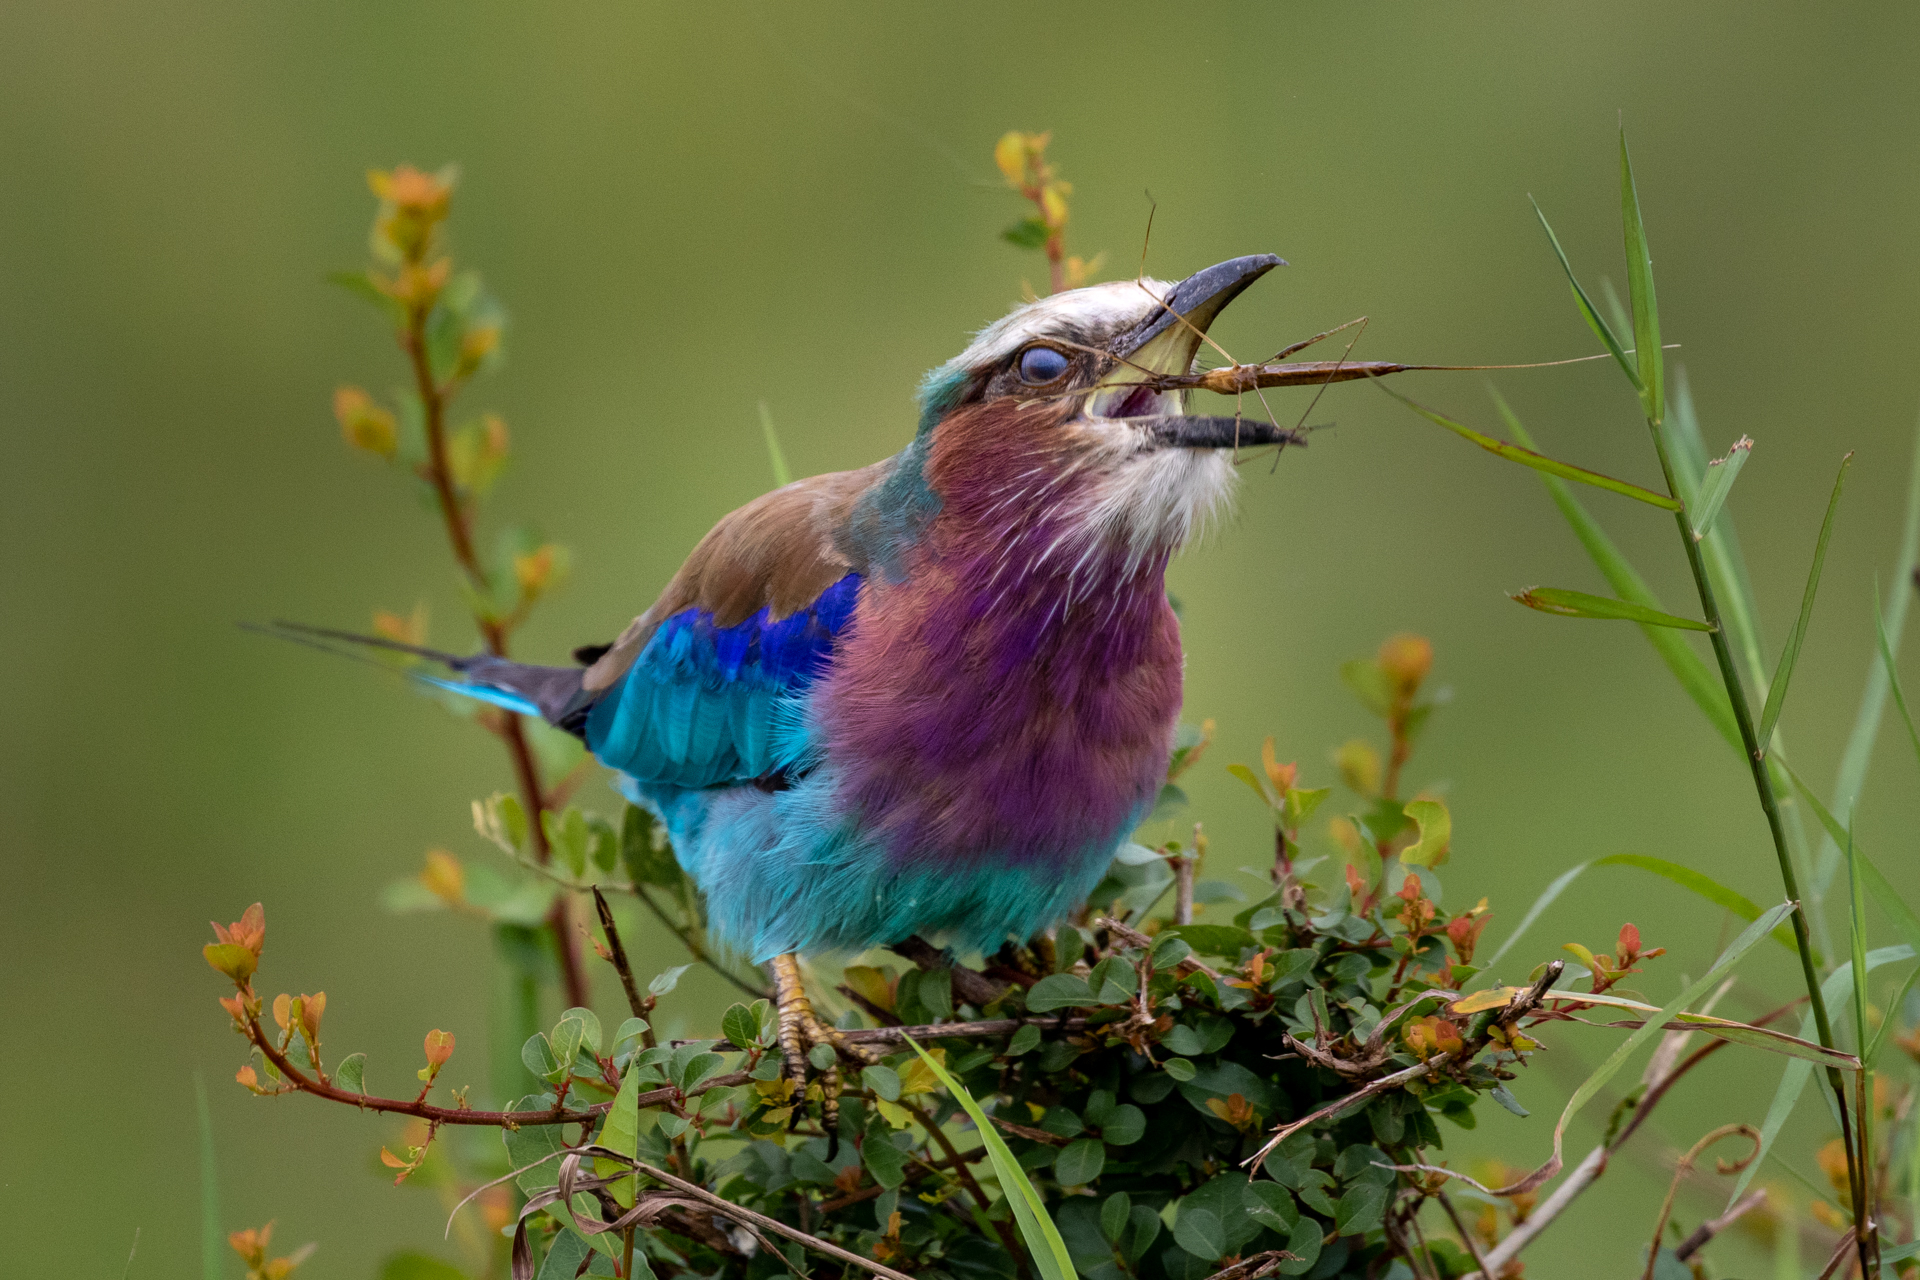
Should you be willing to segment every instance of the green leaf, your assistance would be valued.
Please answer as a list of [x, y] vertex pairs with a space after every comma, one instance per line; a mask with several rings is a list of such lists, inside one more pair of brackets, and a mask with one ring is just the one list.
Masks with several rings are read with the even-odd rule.
[[904, 1182], [907, 1154], [893, 1143], [891, 1132], [883, 1128], [870, 1131], [862, 1145], [862, 1158], [877, 1184], [889, 1190], [897, 1188]]
[[1290, 1233], [1299, 1222], [1300, 1216], [1290, 1191], [1278, 1182], [1263, 1179], [1249, 1182], [1242, 1193], [1248, 1214], [1263, 1225], [1284, 1235]]
[[1303, 1216], [1293, 1230], [1286, 1246], [1286, 1251], [1296, 1256], [1296, 1261], [1283, 1262], [1279, 1268], [1279, 1275], [1301, 1275], [1313, 1268], [1317, 1262], [1323, 1246], [1322, 1226], [1318, 1221], [1309, 1217]]
[[1224, 1228], [1217, 1216], [1204, 1208], [1183, 1209], [1176, 1219], [1173, 1230], [1175, 1242], [1188, 1253], [1206, 1262], [1216, 1261], [1225, 1253], [1226, 1237]]
[[1027, 992], [1026, 1002], [1028, 1011], [1038, 1013], [1066, 1007], [1094, 1007], [1100, 1003], [1085, 979], [1070, 973], [1058, 973], [1042, 979]]
[[1449, 852], [1451, 825], [1450, 815], [1444, 803], [1431, 800], [1415, 800], [1404, 807], [1405, 815], [1418, 825], [1419, 839], [1415, 845], [1402, 851], [1399, 856], [1402, 863], [1410, 866], [1433, 867], [1445, 861]]
[[586, 1022], [570, 1012], [562, 1017], [548, 1037], [547, 1042], [557, 1067], [570, 1068], [586, 1039]]
[[1373, 384], [1387, 394], [1401, 401], [1416, 412], [1490, 452], [1548, 475], [1586, 484], [1619, 494], [1668, 511], [1680, 511], [1682, 506], [1678, 499], [1571, 464], [1547, 457], [1527, 448], [1496, 439], [1446, 417], [1414, 401], [1376, 380]]
[[1183, 1083], [1192, 1081], [1197, 1073], [1197, 1068], [1193, 1062], [1185, 1058], [1176, 1057], [1167, 1060], [1164, 1064], [1165, 1073], [1176, 1081]]
[[[596, 1141], [600, 1145], [629, 1157], [638, 1157], [639, 1110], [637, 1101], [643, 1070], [630, 1065], [622, 1079], [621, 1085]], [[634, 1182], [631, 1177], [613, 1185], [610, 1192], [623, 1207], [630, 1208], [634, 1202]], [[595, 1170], [602, 1178], [618, 1175], [624, 1168], [617, 1161], [595, 1157]]]
[[1649, 245], [1643, 222], [1623, 128], [1620, 133], [1621, 195], [1629, 293], [1634, 323], [1635, 351], [1639, 375], [1637, 384], [1648, 421], [1657, 427], [1665, 416], [1663, 357]]
[[861, 1073], [862, 1082], [866, 1088], [887, 1102], [898, 1102], [902, 1085], [898, 1074], [891, 1068], [881, 1065], [864, 1067]]
[[1058, 1229], [1048, 1215], [1042, 1199], [989, 1118], [975, 1100], [953, 1076], [916, 1041], [909, 1039], [907, 1043], [972, 1119], [1009, 1206], [1042, 1280], [1075, 1280], [1076, 1268]]
[[1001, 239], [1020, 248], [1032, 250], [1044, 247], [1051, 233], [1046, 223], [1038, 217], [1027, 217], [1001, 232]]
[[1040, 1045], [1042, 1037], [1041, 1029], [1037, 1025], [1028, 1024], [1020, 1026], [1011, 1038], [1006, 1052], [1009, 1057], [1020, 1056], [1029, 1052]]
[[1702, 541], [1711, 530], [1736, 478], [1751, 453], [1753, 441], [1743, 435], [1730, 449], [1726, 457], [1709, 463], [1693, 509], [1690, 513], [1692, 535], [1695, 541]]
[[650, 994], [656, 997], [661, 997], [673, 991], [681, 977], [692, 966], [688, 964], [668, 968], [650, 980], [648, 988]]
[[342, 1059], [333, 1071], [332, 1082], [339, 1088], [356, 1093], [365, 1093], [364, 1080], [364, 1072], [367, 1055], [363, 1052], [357, 1052]]
[[404, 319], [404, 312], [399, 301], [378, 286], [368, 271], [334, 271], [326, 274], [325, 280], [374, 305], [393, 323], [397, 325]]
[[1379, 1226], [1389, 1195], [1389, 1188], [1376, 1182], [1360, 1182], [1348, 1187], [1336, 1204], [1335, 1230], [1338, 1235], [1360, 1235]]
[[1107, 1144], [1115, 1146], [1127, 1146], [1139, 1141], [1146, 1131], [1146, 1117], [1141, 1109], [1130, 1104], [1120, 1104], [1100, 1124], [1102, 1138]]
[[[1590, 865], [1636, 867], [1660, 876], [1749, 921], [1759, 918], [1762, 910], [1747, 897], [1692, 869], [1670, 861], [1646, 855], [1627, 853], [1607, 856], [1596, 860]], [[1783, 926], [1774, 933], [1775, 940], [1791, 951], [1797, 951], [1797, 944], [1790, 927]], [[1814, 964], [1824, 966], [1824, 961], [1816, 952]]]
[[1633, 602], [1607, 598], [1567, 589], [1536, 587], [1510, 594], [1511, 599], [1538, 611], [1565, 616], [1599, 619], [1628, 620], [1642, 625], [1711, 632], [1713, 628], [1707, 623], [1670, 614]]
[[1137, 1264], [1157, 1239], [1164, 1225], [1158, 1212], [1147, 1205], [1136, 1205], [1131, 1209], [1128, 1238], [1122, 1250], [1129, 1264]]
[[589, 1054], [597, 1054], [601, 1043], [603, 1032], [598, 1018], [592, 1009], [581, 1007], [575, 1007], [564, 1011], [561, 1017], [575, 1019], [581, 1022], [583, 1026], [581, 1044]]
[[1256, 941], [1250, 931], [1234, 926], [1224, 925], [1188, 924], [1173, 926], [1162, 931], [1160, 937], [1176, 937], [1186, 942], [1198, 953], [1237, 959], [1243, 949], [1256, 946]]
[[[1681, 686], [1735, 751], [1744, 756], [1742, 741], [1724, 685], [1689, 644], [1671, 628], [1644, 626], [1640, 628]], [[1605, 532], [1563, 482], [1553, 477], [1543, 477], [1550, 495], [1586, 551], [1619, 597], [1659, 610], [1659, 600]], [[1493, 397], [1513, 437], [1521, 443], [1531, 446], [1531, 436], [1496, 391]]]
[[1821, 528], [1800, 611], [1769, 688], [1759, 727], [1757, 740], [1763, 753], [1771, 742], [1772, 732], [1783, 707], [1788, 687], [1812, 614], [1821, 574], [1846, 476], [1853, 455], [1850, 451], [1843, 459], [1832, 490], [1828, 507]]
[[741, 1049], [752, 1047], [757, 1039], [759, 1021], [745, 1004], [735, 1003], [728, 1008], [721, 1018], [721, 1030], [726, 1039]]
[[1109, 1196], [1103, 1204], [1100, 1213], [1100, 1224], [1102, 1234], [1109, 1244], [1118, 1244], [1131, 1220], [1132, 1207], [1130, 1197], [1123, 1191]]
[[542, 1034], [537, 1033], [524, 1042], [521, 1052], [521, 1060], [528, 1071], [538, 1078], [545, 1080], [558, 1080], [560, 1069], [553, 1056], [546, 1037]]
[[639, 1038], [650, 1029], [646, 1020], [636, 1017], [629, 1017], [622, 1022], [617, 1029], [611, 1051], [617, 1053], [626, 1041]]
[[1538, 203], [1530, 200], [1568, 281], [1581, 314], [1615, 359], [1618, 364], [1638, 391], [1641, 387], [1640, 375], [1609, 326], [1600, 316], [1574, 274], [1567, 257]]
[[1099, 1139], [1086, 1138], [1072, 1142], [1060, 1152], [1053, 1166], [1054, 1175], [1062, 1186], [1080, 1186], [1090, 1183], [1100, 1175], [1105, 1163], [1105, 1146]]
[[1876, 584], [1874, 610], [1878, 647], [1886, 675], [1887, 685], [1906, 728], [1918, 759], [1920, 757], [1920, 734], [1906, 701], [1898, 678], [1892, 645], [1888, 637], [1878, 596], [1878, 589]]
[[1580, 874], [1590, 866], [1592, 862], [1584, 862], [1576, 865], [1552, 881], [1533, 903], [1518, 925], [1481, 969], [1481, 973], [1490, 973], [1504, 956], [1527, 931], [1537, 919]]

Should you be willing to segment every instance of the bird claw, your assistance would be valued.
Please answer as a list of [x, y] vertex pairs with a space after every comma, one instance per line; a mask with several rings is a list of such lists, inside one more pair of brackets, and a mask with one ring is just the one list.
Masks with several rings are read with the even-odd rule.
[[858, 1068], [875, 1063], [880, 1059], [873, 1051], [849, 1041], [842, 1032], [821, 1020], [815, 1012], [802, 984], [796, 956], [788, 953], [776, 957], [772, 964], [778, 1013], [778, 1037], [789, 1075], [798, 1084], [805, 1084], [808, 1066], [813, 1064], [814, 1050], [824, 1047], [831, 1051], [833, 1059], [817, 1067], [821, 1071], [833, 1073], [842, 1059]]

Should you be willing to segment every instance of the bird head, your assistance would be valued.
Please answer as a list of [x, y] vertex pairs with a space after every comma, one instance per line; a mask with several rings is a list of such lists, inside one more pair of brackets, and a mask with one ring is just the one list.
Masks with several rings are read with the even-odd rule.
[[1125, 543], [1133, 556], [1172, 549], [1186, 541], [1232, 490], [1231, 448], [1283, 443], [1288, 436], [1262, 420], [1187, 415], [1185, 391], [1157, 389], [1153, 377], [1190, 372], [1209, 326], [1235, 297], [1282, 259], [1256, 254], [1219, 263], [1176, 283], [1145, 279], [1090, 286], [1037, 299], [985, 328], [959, 356], [931, 372], [923, 385], [920, 433], [931, 464], [929, 477], [948, 504], [975, 495], [1006, 512], [1009, 497], [1020, 493], [1105, 540]]

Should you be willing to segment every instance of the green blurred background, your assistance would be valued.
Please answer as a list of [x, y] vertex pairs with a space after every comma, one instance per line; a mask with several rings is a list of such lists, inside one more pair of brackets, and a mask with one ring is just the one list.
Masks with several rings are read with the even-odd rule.
[[[1525, 202], [1537, 195], [1586, 276], [1621, 279], [1614, 125], [1630, 127], [1666, 317], [1715, 449], [1745, 431], [1760, 442], [1733, 501], [1774, 645], [1789, 626], [1839, 453], [1859, 452], [1786, 724], [1802, 768], [1831, 779], [1871, 651], [1870, 592], [1893, 562], [1916, 406], [1919, 15], [1910, 6], [1580, 5], [890, 5], [10, 4], [0, 16], [0, 421], [6, 452], [0, 643], [11, 678], [0, 758], [0, 955], [0, 1272], [117, 1275], [138, 1226], [134, 1277], [199, 1274], [193, 1073], [208, 1078], [228, 1229], [278, 1217], [283, 1242], [321, 1241], [303, 1276], [369, 1277], [393, 1248], [439, 1248], [439, 1199], [376, 1177], [371, 1156], [393, 1126], [307, 1100], [255, 1101], [228, 1081], [241, 1060], [198, 946], [254, 899], [268, 905], [267, 990], [327, 989], [329, 1044], [369, 1051], [374, 1085], [407, 1078], [430, 1026], [461, 1037], [449, 1078], [482, 1078], [488, 960], [483, 930], [452, 917], [386, 915], [375, 896], [437, 844], [480, 859], [466, 804], [509, 781], [497, 744], [376, 675], [236, 631], [234, 621], [287, 616], [347, 626], [427, 600], [443, 644], [470, 643], [438, 528], [394, 476], [344, 448], [327, 408], [336, 383], [398, 384], [397, 353], [369, 311], [320, 277], [364, 260], [369, 166], [461, 164], [452, 244], [509, 306], [508, 364], [467, 402], [507, 418], [518, 460], [493, 502], [574, 548], [574, 577], [518, 643], [544, 659], [617, 632], [716, 517], [771, 485], [755, 405], [767, 400], [797, 473], [860, 466], [906, 441], [914, 382], [1045, 271], [996, 235], [1024, 211], [993, 172], [991, 144], [1007, 128], [1054, 129], [1053, 157], [1076, 187], [1071, 246], [1133, 274], [1151, 190], [1159, 202], [1149, 269], [1169, 278], [1231, 255], [1274, 250], [1292, 260], [1231, 310], [1216, 335], [1244, 359], [1362, 313], [1373, 317], [1357, 356], [1440, 362], [1545, 360], [1593, 351]], [[1502, 593], [1537, 582], [1604, 591], [1531, 474], [1482, 455], [1363, 386], [1328, 393], [1312, 449], [1249, 471], [1237, 517], [1172, 573], [1185, 609], [1190, 715], [1217, 717], [1221, 740], [1190, 786], [1222, 869], [1266, 860], [1264, 815], [1223, 769], [1270, 734], [1321, 783], [1338, 742], [1374, 727], [1333, 673], [1401, 628], [1430, 634], [1452, 699], [1430, 730], [1412, 781], [1446, 783], [1457, 826], [1448, 905], [1494, 896], [1496, 943], [1554, 874], [1577, 860], [1628, 849], [1686, 861], [1765, 901], [1778, 884], [1747, 776], [1630, 627], [1529, 614]], [[1662, 882], [1594, 871], [1522, 945], [1528, 966], [1574, 938], [1599, 949], [1626, 917], [1672, 951], [1646, 978], [1656, 994], [1705, 966], [1725, 923]], [[1634, 401], [1608, 365], [1496, 375], [1546, 449], [1643, 482], [1657, 478]], [[1526, 1258], [1536, 1274], [1619, 1273], [1655, 1208], [1671, 1157], [1655, 1133]], [[1541, 1161], [1560, 1100], [1608, 1042], [1570, 1035], [1516, 1087], [1533, 1119], [1495, 1113], [1447, 1154]], [[1661, 1133], [1684, 1144], [1721, 1119], [1758, 1119], [1781, 1060], [1726, 1052], [1664, 1107]], [[1891, 725], [1858, 809], [1862, 838], [1905, 887], [1920, 794]], [[1690, 594], [1665, 518], [1596, 493], [1588, 500], [1675, 608]], [[1480, 374], [1429, 375], [1400, 386], [1482, 425], [1495, 421]], [[1727, 1008], [1750, 1012], [1792, 991], [1786, 954], [1768, 949]], [[718, 984], [689, 976], [671, 1010], [699, 1029], [726, 1003]], [[1824, 1130], [1809, 1104], [1788, 1153], [1803, 1170]], [[680, 962], [671, 940], [639, 938], [644, 968]], [[1729, 1243], [1722, 1267], [1766, 1265]]]

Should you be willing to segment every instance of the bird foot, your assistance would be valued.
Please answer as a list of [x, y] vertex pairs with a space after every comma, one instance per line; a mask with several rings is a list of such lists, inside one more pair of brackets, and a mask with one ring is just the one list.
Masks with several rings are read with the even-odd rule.
[[872, 1051], [851, 1042], [837, 1029], [822, 1021], [815, 1012], [802, 984], [797, 956], [785, 952], [772, 961], [778, 1019], [778, 1038], [790, 1077], [803, 1085], [815, 1049], [824, 1046], [831, 1051], [834, 1060], [816, 1064], [823, 1071], [833, 1071], [841, 1058], [856, 1066], [870, 1065], [880, 1059]]

